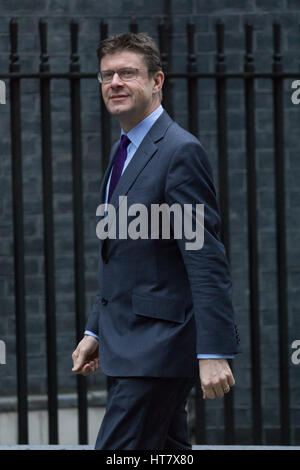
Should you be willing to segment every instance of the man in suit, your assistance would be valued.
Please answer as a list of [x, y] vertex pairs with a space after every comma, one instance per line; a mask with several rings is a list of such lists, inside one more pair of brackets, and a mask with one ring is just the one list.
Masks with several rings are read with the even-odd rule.
[[[159, 52], [153, 40], [146, 34], [125, 33], [101, 41], [98, 51], [100, 66], [99, 79], [105, 104], [109, 112], [117, 118], [121, 127], [121, 139], [112, 148], [108, 167], [102, 181], [99, 213], [106, 228], [106, 236], [101, 236], [98, 268], [99, 290], [96, 301], [89, 315], [83, 338], [73, 353], [73, 373], [88, 375], [100, 368], [107, 375], [115, 379], [109, 391], [106, 410], [96, 442], [96, 449], [132, 450], [137, 449], [190, 449], [187, 422], [186, 404], [188, 395], [196, 380], [200, 378], [204, 399], [222, 398], [235, 384], [227, 359], [240, 352], [238, 335], [231, 299], [231, 281], [224, 247], [219, 238], [220, 222], [211, 168], [204, 149], [197, 139], [174, 122], [161, 106], [162, 88], [164, 79]], [[203, 247], [187, 249], [187, 234], [183, 229], [181, 238], [175, 236], [175, 217], [170, 219], [170, 237], [162, 236], [162, 222], [157, 223], [155, 236], [144, 219], [146, 233], [141, 231], [140, 237], [124, 237], [124, 224], [117, 215], [128, 206], [127, 227], [142, 205], [151, 214], [152, 208], [162, 205], [171, 209], [175, 203], [181, 208], [192, 207], [192, 220], [199, 228], [196, 204], [204, 204]]]

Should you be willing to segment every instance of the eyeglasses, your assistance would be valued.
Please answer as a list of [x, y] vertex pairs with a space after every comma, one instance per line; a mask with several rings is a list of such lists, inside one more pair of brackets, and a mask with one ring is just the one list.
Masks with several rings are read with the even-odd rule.
[[108, 83], [112, 81], [115, 74], [116, 73], [118, 74], [119, 78], [123, 81], [130, 81], [136, 79], [138, 75], [139, 71], [139, 69], [135, 68], [124, 68], [114, 71], [110, 70], [100, 71], [97, 75], [98, 80], [101, 84], [104, 83]]

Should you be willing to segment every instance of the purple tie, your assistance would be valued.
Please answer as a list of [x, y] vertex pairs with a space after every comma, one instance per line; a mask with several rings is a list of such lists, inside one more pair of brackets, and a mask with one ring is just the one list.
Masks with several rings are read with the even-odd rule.
[[111, 177], [109, 189], [108, 202], [110, 201], [113, 192], [121, 176], [124, 165], [127, 155], [127, 148], [131, 141], [130, 140], [124, 133], [121, 137], [121, 141], [116, 155], [113, 167], [113, 169]]

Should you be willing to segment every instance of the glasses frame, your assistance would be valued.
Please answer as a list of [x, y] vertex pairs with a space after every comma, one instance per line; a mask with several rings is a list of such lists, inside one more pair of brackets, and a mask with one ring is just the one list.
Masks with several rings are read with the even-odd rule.
[[[138, 75], [139, 72], [145, 70], [131, 67], [124, 67], [117, 70], [107, 70], [114, 73], [111, 79], [107, 81], [103, 81], [102, 77], [102, 73], [100, 70], [97, 74], [97, 78], [100, 84], [106, 84], [111, 83], [115, 74], [116, 73], [117, 73], [120, 80], [126, 82], [132, 81], [137, 79]], [[121, 72], [123, 70], [129, 70], [127, 69], [134, 70], [136, 74], [134, 78], [126, 79], [120, 77], [119, 72]], [[148, 72], [152, 72], [156, 70], [154, 70], [148, 70]]]

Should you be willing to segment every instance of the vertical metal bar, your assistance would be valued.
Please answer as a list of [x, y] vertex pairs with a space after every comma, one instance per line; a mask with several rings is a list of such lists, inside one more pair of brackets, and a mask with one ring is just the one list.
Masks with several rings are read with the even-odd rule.
[[[55, 280], [54, 247], [53, 210], [52, 197], [53, 193], [52, 180], [52, 153], [51, 130], [51, 110], [50, 87], [50, 78], [41, 77], [40, 82], [41, 116], [42, 158], [43, 186], [43, 203], [44, 225], [44, 245], [45, 267], [46, 326], [47, 336], [47, 375], [48, 397], [48, 416], [49, 444], [58, 444], [58, 418], [57, 395], [57, 368], [56, 345], [56, 320], [55, 297]], [[47, 24], [44, 20], [40, 20], [39, 25], [41, 52], [40, 72], [50, 72], [50, 67], [48, 62], [47, 47]]]
[[[253, 444], [262, 444], [262, 421], [261, 398], [261, 367], [260, 360], [259, 299], [258, 276], [258, 256], [257, 233], [257, 226], [256, 179], [255, 150], [255, 110], [254, 77], [245, 78], [245, 97], [246, 139], [247, 179], [248, 230], [249, 279], [250, 299], [250, 329], [251, 333], [252, 395], [252, 438]], [[253, 26], [248, 23], [245, 26], [246, 51], [245, 56], [244, 71], [249, 74], [254, 73], [255, 69], [253, 61]]]
[[[189, 130], [193, 135], [198, 136], [198, 79], [189, 75], [192, 74], [197, 72], [197, 67], [195, 49], [195, 25], [191, 20], [187, 25], [188, 50], [187, 69], [189, 76], [188, 79], [188, 114], [189, 118], [188, 122]], [[198, 445], [206, 443], [206, 426], [205, 403], [202, 397], [202, 390], [198, 379], [195, 386], [195, 410], [196, 442]]]
[[[108, 164], [108, 160], [110, 152], [111, 144], [111, 119], [110, 115], [105, 106], [103, 99], [102, 98], [100, 103], [101, 121], [101, 150], [102, 174], [103, 176]], [[108, 37], [108, 24], [103, 20], [100, 25], [100, 42]], [[99, 66], [100, 69], [100, 63]]]
[[200, 382], [197, 378], [195, 385], [195, 437], [197, 445], [202, 445], [206, 444], [206, 422], [205, 407], [205, 403], [203, 399], [203, 394]]
[[277, 257], [277, 267], [278, 319], [279, 351], [280, 400], [281, 438], [281, 444], [290, 444], [290, 423], [289, 376], [289, 370], [288, 325], [287, 292], [286, 247], [285, 206], [285, 193], [284, 180], [285, 176], [284, 153], [284, 119], [283, 96], [283, 78], [275, 75], [283, 71], [281, 48], [281, 29], [280, 24], [274, 22], [273, 27], [274, 55], [273, 70], [274, 74], [273, 83], [274, 111], [274, 141], [275, 175], [276, 213]]
[[162, 63], [162, 67], [165, 74], [165, 82], [163, 88], [163, 99], [162, 103], [164, 107], [171, 117], [173, 116], [173, 108], [171, 92], [171, 79], [168, 78], [169, 68], [169, 55], [167, 51], [168, 37], [168, 32], [166, 24], [164, 19], [162, 19], [158, 26], [159, 47], [161, 56]]
[[187, 23], [188, 49], [188, 60], [187, 69], [189, 76], [188, 80], [188, 113], [189, 119], [188, 123], [189, 127], [189, 131], [197, 137], [198, 135], [198, 79], [190, 76], [192, 74], [197, 72], [197, 67], [195, 49], [195, 24], [192, 22]]
[[[167, 60], [166, 63], [167, 67], [165, 68], [167, 75], [171, 72], [172, 68], [172, 58], [173, 36], [173, 27], [172, 23], [173, 5], [173, 0], [164, 0], [163, 8], [164, 16], [165, 27], [164, 46], [164, 52], [166, 55]], [[171, 117], [175, 116], [174, 115], [173, 96], [173, 87], [174, 79], [170, 78], [167, 81], [167, 92], [168, 96], [166, 100], [168, 104], [168, 111]]]
[[164, 11], [164, 15], [167, 17], [171, 17], [172, 15], [172, 0], [164, 0], [163, 11]]
[[129, 27], [130, 32], [133, 33], [137, 34], [138, 32], [138, 25], [135, 17], [134, 16], [131, 20]]
[[[219, 190], [219, 202], [221, 219], [222, 223], [221, 230], [221, 237], [227, 252], [228, 259], [230, 258], [229, 227], [228, 170], [227, 140], [226, 93], [226, 77], [217, 77], [216, 82], [217, 108], [218, 149], [218, 168]], [[235, 440], [234, 415], [234, 390], [229, 394], [224, 396], [224, 419], [225, 429], [224, 440], [225, 444], [233, 444]], [[216, 67], [216, 74], [226, 73], [226, 67], [224, 49], [224, 24], [219, 21], [216, 25], [217, 46]], [[233, 365], [232, 360], [227, 360], [232, 370], [233, 372]]]
[[[28, 405], [27, 370], [26, 317], [25, 290], [24, 247], [23, 208], [23, 189], [22, 166], [21, 122], [20, 78], [10, 78], [10, 102], [11, 124], [12, 178], [13, 217], [14, 237], [14, 260], [15, 282], [15, 301], [16, 323], [16, 342], [17, 364], [17, 384], [18, 406], [18, 444], [28, 444]], [[18, 32], [18, 25], [16, 19], [10, 20], [10, 39], [11, 43], [10, 66], [9, 70], [13, 73], [20, 72], [19, 56], [17, 52]]]
[[[102, 176], [103, 176], [107, 166], [111, 147], [111, 116], [107, 110], [103, 99], [101, 99], [100, 109], [101, 113], [101, 141], [102, 159], [101, 157], [102, 165]], [[106, 21], [101, 21], [100, 26], [100, 41], [105, 40], [108, 36], [108, 25]], [[115, 378], [108, 376], [106, 378], [106, 387], [108, 392], [113, 384]], [[99, 66], [100, 69], [100, 63]]]
[[[226, 77], [217, 77], [216, 82], [217, 108], [218, 149], [218, 153], [219, 157], [218, 162], [219, 190], [219, 199], [220, 211], [222, 222], [222, 239], [228, 249], [229, 241], [228, 205], [228, 166], [227, 143], [226, 109]], [[224, 23], [216, 23], [217, 43], [217, 52], [216, 73], [218, 74], [226, 72], [226, 67], [224, 49]]]
[[[74, 75], [70, 78], [71, 94], [71, 110], [72, 132], [72, 163], [73, 185], [73, 218], [74, 248], [75, 270], [76, 319], [76, 325], [77, 343], [81, 340], [85, 325], [85, 290], [84, 267], [84, 252], [83, 195], [82, 172], [82, 155], [81, 132], [81, 114], [80, 91], [80, 78], [76, 75], [80, 70], [78, 51], [78, 23], [72, 20], [70, 25], [71, 35], [71, 58], [70, 71]], [[87, 417], [87, 386], [85, 377], [77, 375], [77, 386], [79, 413], [79, 444], [86, 444], [88, 440]]]

